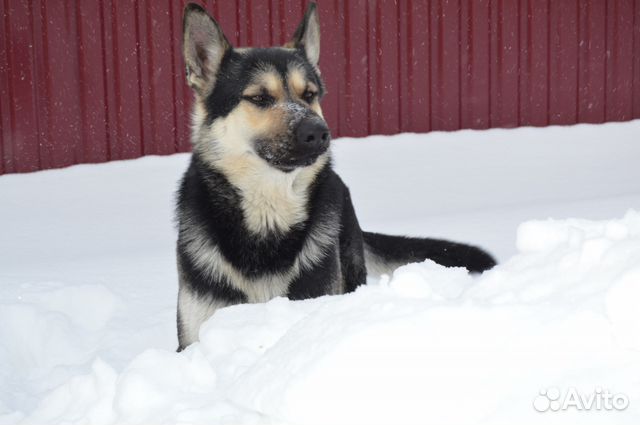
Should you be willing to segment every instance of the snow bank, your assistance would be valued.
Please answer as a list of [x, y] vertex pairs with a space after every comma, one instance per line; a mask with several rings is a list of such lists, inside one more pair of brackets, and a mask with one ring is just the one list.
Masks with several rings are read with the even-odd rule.
[[3, 401], [15, 404], [21, 404], [33, 394], [49, 391], [67, 380], [69, 375], [80, 372], [82, 368], [77, 366], [89, 363], [94, 360], [94, 350], [102, 336], [102, 330], [115, 313], [120, 300], [104, 285], [66, 285], [56, 282], [44, 282], [36, 284], [26, 284], [14, 289], [20, 294], [12, 298], [7, 297], [0, 300], [0, 363], [0, 376]]
[[[291, 303], [284, 300], [223, 310], [203, 330], [203, 343], [176, 356], [175, 306], [178, 286], [175, 262], [174, 191], [189, 160], [188, 153], [0, 177], [0, 425], [19, 423], [190, 423], [237, 424], [258, 423], [317, 422], [335, 414], [340, 424], [358, 414], [358, 422], [376, 423], [388, 418], [437, 422], [459, 394], [460, 399], [445, 418], [461, 418], [460, 423], [485, 414], [477, 423], [533, 422], [541, 416], [530, 407], [534, 397], [557, 382], [548, 395], [569, 390], [562, 385], [584, 385], [583, 395], [592, 395], [595, 385], [629, 395], [631, 405], [623, 412], [590, 412], [582, 418], [607, 424], [639, 419], [635, 358], [622, 359], [638, 346], [638, 316], [626, 301], [637, 300], [636, 235], [629, 218], [620, 221], [530, 222], [520, 228], [517, 258], [514, 237], [519, 224], [532, 218], [577, 217], [601, 221], [640, 207], [639, 120], [630, 122], [558, 127], [406, 134], [332, 141], [337, 171], [349, 186], [362, 228], [372, 231], [453, 239], [484, 246], [499, 258], [503, 266], [479, 279], [457, 270], [422, 264], [407, 265], [389, 281], [368, 287], [350, 296]], [[560, 358], [556, 371], [544, 369], [553, 356], [587, 356], [589, 335], [603, 353], [576, 377]], [[571, 423], [571, 412], [546, 412], [540, 421]], [[580, 321], [583, 334], [564, 338]], [[513, 363], [527, 352], [540, 360]], [[511, 373], [521, 379], [506, 395]], [[606, 334], [610, 338], [612, 350], [603, 350]], [[478, 393], [474, 394], [484, 377], [493, 373]], [[621, 355], [616, 365], [611, 358], [615, 352]]]
[[[516, 239], [520, 253], [481, 277], [470, 276], [462, 269], [447, 269], [429, 261], [397, 268], [392, 277], [358, 289], [354, 294], [294, 302], [279, 298], [265, 304], [234, 306], [220, 310], [200, 329], [201, 342], [180, 353], [151, 349], [136, 357], [120, 374], [103, 361], [95, 361], [91, 374], [75, 378], [50, 393], [33, 413], [20, 422], [32, 424], [192, 423], [389, 424], [462, 424], [535, 423], [582, 424], [599, 423], [637, 424], [640, 417], [640, 263], [640, 213], [631, 211], [623, 219], [604, 221], [570, 220], [531, 221], [521, 225]], [[609, 391], [629, 405], [583, 411], [575, 407], [559, 408], [555, 400], [569, 390], [592, 398]]]

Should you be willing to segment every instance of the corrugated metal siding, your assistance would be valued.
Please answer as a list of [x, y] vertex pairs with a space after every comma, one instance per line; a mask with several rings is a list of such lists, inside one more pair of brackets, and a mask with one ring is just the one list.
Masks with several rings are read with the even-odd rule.
[[[535, 125], [566, 124], [640, 118], [640, 0], [319, 0], [323, 43], [321, 66], [329, 91], [322, 107], [335, 135], [363, 136], [368, 134]], [[45, 1], [3, 0], [0, 4], [0, 174], [151, 155], [188, 151], [188, 110], [191, 94], [185, 84], [180, 48], [182, 1], [158, 0]], [[265, 46], [284, 43], [302, 17], [306, 0], [221, 0], [207, 5], [234, 44]]]

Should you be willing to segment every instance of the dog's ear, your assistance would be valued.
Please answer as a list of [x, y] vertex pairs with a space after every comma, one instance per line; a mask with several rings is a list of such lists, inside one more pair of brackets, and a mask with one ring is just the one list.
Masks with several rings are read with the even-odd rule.
[[183, 19], [183, 54], [186, 66], [188, 84], [201, 95], [213, 87], [219, 67], [226, 52], [232, 48], [217, 22], [200, 6], [194, 3], [190, 3], [185, 7]]
[[302, 21], [299, 25], [291, 41], [288, 42], [285, 47], [301, 49], [305, 52], [307, 58], [314, 66], [318, 65], [320, 53], [320, 26], [316, 3], [311, 2], [309, 5]]

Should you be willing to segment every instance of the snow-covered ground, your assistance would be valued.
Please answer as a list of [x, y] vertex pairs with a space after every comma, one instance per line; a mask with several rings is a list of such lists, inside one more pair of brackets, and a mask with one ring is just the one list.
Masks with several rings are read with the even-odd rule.
[[352, 294], [297, 302], [279, 299], [260, 305], [242, 305], [221, 310], [201, 328], [201, 342], [177, 355], [175, 329], [176, 281], [172, 203], [177, 182], [188, 161], [187, 154], [0, 177], [0, 424], [206, 423], [211, 424], [428, 424], [581, 423], [637, 424], [640, 419], [640, 165], [640, 121], [606, 125], [405, 135], [334, 141], [335, 166], [351, 190], [362, 227], [369, 230], [450, 238], [482, 245], [500, 258], [499, 267], [478, 277], [428, 262], [406, 266]]

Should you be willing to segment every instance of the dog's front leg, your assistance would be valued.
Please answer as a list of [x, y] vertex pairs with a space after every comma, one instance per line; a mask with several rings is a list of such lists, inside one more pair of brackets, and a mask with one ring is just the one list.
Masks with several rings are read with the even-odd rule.
[[352, 292], [359, 286], [365, 284], [367, 274], [364, 256], [364, 245], [362, 231], [359, 225], [351, 199], [349, 191], [345, 186], [344, 191], [343, 211], [341, 221], [340, 246], [340, 261], [344, 285], [344, 292]]

